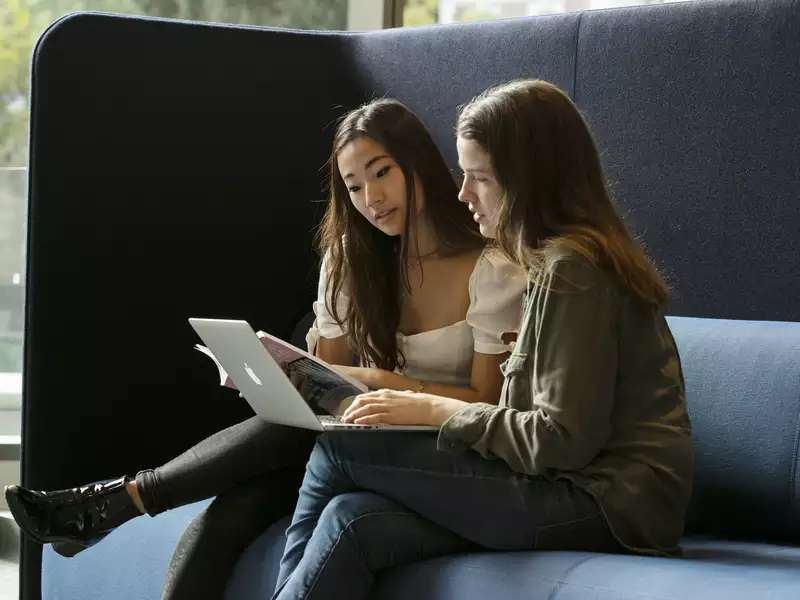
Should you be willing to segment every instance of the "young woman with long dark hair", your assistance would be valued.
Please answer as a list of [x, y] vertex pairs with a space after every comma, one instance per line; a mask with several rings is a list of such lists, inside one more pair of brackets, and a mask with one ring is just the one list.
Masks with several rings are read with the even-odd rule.
[[[322, 259], [315, 323], [307, 338], [310, 351], [373, 388], [425, 391], [471, 402], [497, 403], [502, 382], [499, 366], [509, 350], [501, 336], [518, 325], [525, 274], [497, 251], [487, 247], [472, 216], [457, 203], [458, 186], [424, 125], [408, 108], [396, 101], [385, 99], [372, 102], [346, 114], [336, 130], [329, 167], [330, 200], [317, 238]], [[207, 438], [164, 465], [107, 482], [98, 482], [67, 490], [37, 491], [9, 485], [5, 494], [17, 523], [36, 541], [53, 544], [55, 550], [68, 557], [92, 545], [125, 521], [145, 513], [150, 515], [216, 495], [215, 502], [188, 527], [176, 551], [167, 578], [165, 598], [221, 598], [229, 573], [242, 550], [270, 523], [292, 510], [315, 433], [267, 423], [256, 416]]]
[[504, 382], [499, 404], [466, 401], [446, 395], [381, 389], [361, 395], [345, 410], [344, 419], [354, 423], [430, 424], [439, 427], [438, 435], [406, 432], [404, 441], [388, 444], [380, 434], [326, 433], [316, 439], [290, 528], [274, 598], [336, 598], [344, 589], [352, 600], [367, 597], [378, 570], [449, 553], [486, 550], [573, 550], [668, 555], [677, 553], [691, 487], [693, 454], [679, 355], [663, 313], [669, 292], [661, 276], [623, 224], [606, 187], [595, 142], [578, 110], [565, 93], [549, 83], [534, 80], [513, 82], [486, 91], [462, 108], [457, 125], [457, 148], [464, 179], [460, 195], [486, 237], [496, 239], [508, 257], [528, 271], [528, 291], [515, 348], [503, 365]]

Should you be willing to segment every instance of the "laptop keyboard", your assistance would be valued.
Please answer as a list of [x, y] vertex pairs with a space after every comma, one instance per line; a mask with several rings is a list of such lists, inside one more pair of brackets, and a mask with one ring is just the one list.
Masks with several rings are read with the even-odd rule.
[[339, 416], [323, 415], [319, 415], [319, 419], [322, 424], [335, 427], [337, 429], [379, 429], [381, 425], [370, 425], [347, 423], [343, 422]]

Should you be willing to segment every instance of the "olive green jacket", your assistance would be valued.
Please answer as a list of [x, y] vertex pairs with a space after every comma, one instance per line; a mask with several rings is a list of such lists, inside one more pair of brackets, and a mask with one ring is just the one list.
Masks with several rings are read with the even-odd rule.
[[675, 343], [663, 315], [643, 303], [619, 285], [614, 277], [575, 254], [568, 253], [552, 262], [529, 285], [519, 335], [513, 353], [502, 366], [505, 380], [499, 405], [473, 403], [453, 415], [440, 429], [438, 448], [457, 452], [471, 447], [486, 458], [502, 459], [516, 472], [552, 479], [569, 479], [596, 498], [616, 538], [633, 552], [661, 555], [677, 554], [691, 488], [694, 456], [681, 367]]

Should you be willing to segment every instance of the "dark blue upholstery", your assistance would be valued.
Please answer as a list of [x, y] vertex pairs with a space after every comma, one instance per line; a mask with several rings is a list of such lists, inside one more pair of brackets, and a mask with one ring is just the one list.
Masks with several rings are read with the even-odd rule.
[[160, 598], [168, 563], [179, 537], [197, 513], [211, 502], [203, 501], [166, 512], [152, 518], [139, 518], [124, 524], [102, 541], [102, 546], [83, 552], [70, 559], [66, 559], [58, 555], [48, 546], [44, 549], [42, 563], [42, 598], [54, 600], [109, 600], [113, 598], [136, 600], [155, 599]]
[[[697, 468], [691, 513], [694, 527], [717, 535], [691, 535], [683, 540], [684, 558], [672, 559], [565, 552], [486, 553], [441, 558], [388, 571], [380, 579], [374, 598], [382, 600], [415, 598], [419, 600], [517, 598], [524, 589], [526, 598], [676, 599], [756, 599], [769, 589], [771, 598], [795, 599], [800, 592], [800, 493], [798, 441], [800, 437], [800, 323], [743, 321], [673, 317], [668, 319], [682, 358], [697, 449]], [[172, 548], [193, 514], [204, 507], [206, 502], [126, 524], [103, 542], [102, 551], [88, 551], [69, 561], [57, 556], [49, 548], [45, 553], [43, 587], [45, 600], [76, 597], [101, 600], [124, 588], [128, 598], [156, 598]], [[288, 522], [285, 518], [259, 537], [243, 555], [230, 582], [226, 600], [269, 597], [274, 586]], [[730, 540], [747, 536], [773, 542]]]
[[696, 472], [687, 530], [708, 534], [788, 541], [800, 544], [800, 323], [740, 321], [673, 317], [669, 322], [681, 354], [696, 452]]
[[[452, 132], [457, 106], [487, 85], [516, 77], [542, 77], [569, 91], [596, 132], [614, 193], [631, 227], [670, 277], [676, 293], [670, 314], [740, 321], [672, 320], [684, 361], [697, 447], [697, 478], [687, 527], [692, 536], [686, 542], [688, 561], [562, 554], [476, 556], [433, 561], [385, 574], [379, 597], [455, 597], [537, 595], [628, 598], [757, 597], [766, 589], [776, 598], [800, 598], [796, 546], [800, 541], [798, 449], [800, 278], [800, 1], [700, 1], [687, 3], [362, 34], [302, 32], [90, 14], [69, 16], [51, 27], [38, 44], [33, 59], [22, 468], [22, 483], [39, 488], [62, 487], [159, 464], [215, 430], [248, 416], [247, 407], [218, 389], [206, 359], [190, 349], [195, 340], [185, 318], [194, 315], [246, 318], [261, 328], [288, 337], [310, 306], [316, 277], [311, 241], [323, 197], [321, 167], [327, 157], [332, 122], [342, 110], [377, 95], [393, 95], [407, 102], [426, 120], [443, 152], [455, 167]], [[123, 527], [99, 547], [67, 562], [48, 553], [40, 579], [40, 548], [26, 541], [22, 549], [22, 595], [27, 600], [38, 598], [41, 584], [48, 598], [86, 598], [90, 578], [107, 578], [96, 598], [156, 598], [171, 547], [196, 506]], [[230, 590], [267, 589], [281, 542], [266, 535], [244, 556]]]
[[800, 280], [797, 275], [800, 264], [800, 167], [794, 158], [800, 154], [800, 67], [800, 4], [795, 0], [770, 0], [763, 2], [692, 2], [635, 9], [585, 12], [581, 21], [574, 97], [599, 139], [608, 176], [631, 225], [643, 238], [652, 255], [669, 276], [674, 287], [673, 314], [723, 318], [800, 321]]
[[[589, 598], [603, 600], [714, 600], [795, 599], [800, 588], [800, 547], [756, 542], [738, 542], [693, 536], [683, 541], [684, 559], [665, 559], [568, 552], [470, 554], [436, 559], [392, 570], [381, 577], [374, 600], [440, 600], [444, 599], [485, 600], [489, 598], [583, 600]], [[207, 504], [202, 502], [151, 518], [128, 523], [104, 541], [104, 552], [85, 552], [72, 559], [62, 559], [47, 548], [43, 558], [43, 599], [48, 600], [107, 600], [111, 598], [142, 599], [158, 598], [171, 551], [190, 517]], [[283, 531], [289, 521], [282, 520], [260, 537], [243, 556], [229, 584], [226, 600], [263, 599], [270, 598], [284, 541]]]

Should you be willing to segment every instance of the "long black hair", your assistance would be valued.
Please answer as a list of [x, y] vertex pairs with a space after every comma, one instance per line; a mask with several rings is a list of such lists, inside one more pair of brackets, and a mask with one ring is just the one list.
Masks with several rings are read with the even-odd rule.
[[[318, 232], [318, 250], [328, 257], [327, 306], [329, 311], [342, 326], [354, 351], [364, 363], [390, 370], [403, 365], [404, 359], [397, 346], [396, 335], [401, 313], [403, 292], [410, 290], [408, 271], [408, 246], [409, 234], [417, 225], [415, 174], [419, 180], [425, 199], [425, 213], [440, 244], [439, 252], [445, 254], [481, 247], [484, 241], [469, 213], [458, 201], [458, 188], [454, 178], [425, 126], [411, 110], [397, 100], [379, 99], [364, 105], [346, 114], [338, 124], [329, 161], [329, 183], [330, 199]], [[354, 207], [337, 164], [337, 155], [348, 143], [365, 136], [381, 145], [398, 165], [404, 175], [406, 191], [405, 233], [399, 236], [388, 236], [374, 226]], [[351, 297], [344, 315], [338, 314], [334, 300], [344, 291]]]

